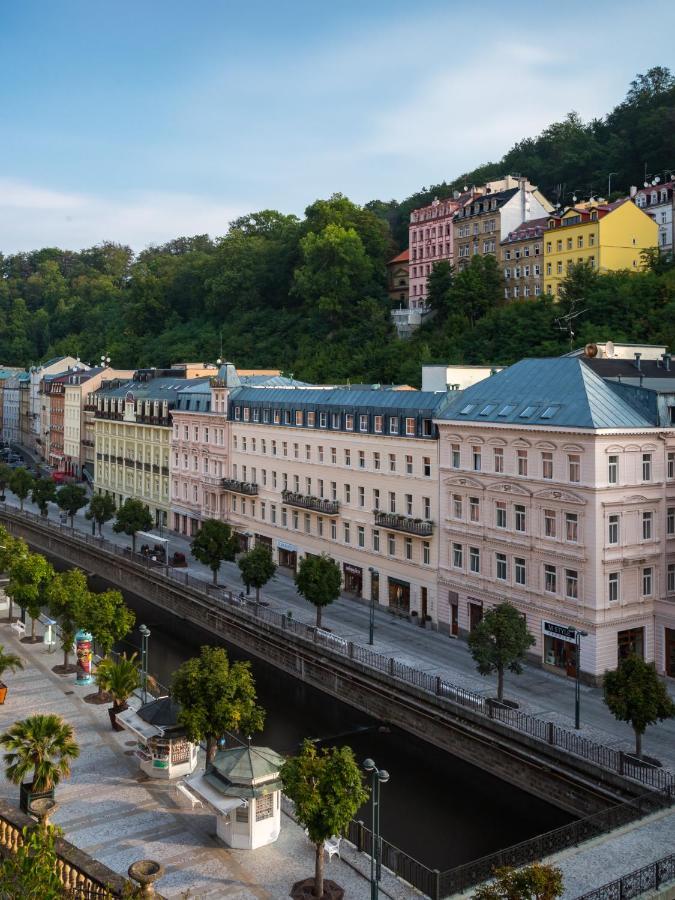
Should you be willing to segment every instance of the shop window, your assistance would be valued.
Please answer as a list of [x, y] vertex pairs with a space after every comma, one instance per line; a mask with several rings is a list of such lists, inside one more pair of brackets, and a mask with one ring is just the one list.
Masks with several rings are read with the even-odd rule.
[[[274, 794], [270, 793], [256, 799], [256, 821], [260, 821], [265, 819], [270, 818], [274, 815]], [[237, 810], [238, 813], [239, 808]]]
[[644, 659], [644, 628], [636, 628], [618, 632], [617, 639], [618, 661], [620, 662], [632, 654]]

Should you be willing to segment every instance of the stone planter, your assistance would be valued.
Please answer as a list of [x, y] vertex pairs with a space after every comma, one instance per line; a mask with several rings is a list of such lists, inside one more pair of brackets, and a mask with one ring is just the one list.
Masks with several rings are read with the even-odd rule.
[[[310, 877], [294, 884], [290, 893], [290, 897], [294, 900], [317, 900], [314, 893], [314, 878]], [[344, 889], [330, 879], [324, 879], [324, 891], [321, 900], [343, 900], [344, 894]]]
[[32, 791], [32, 782], [28, 783], [22, 783], [20, 786], [20, 809], [25, 813], [30, 814], [32, 801], [45, 799], [54, 800], [54, 787], [47, 791], [35, 792]]
[[4, 705], [7, 693], [7, 687], [4, 683], [0, 681], [0, 705]]

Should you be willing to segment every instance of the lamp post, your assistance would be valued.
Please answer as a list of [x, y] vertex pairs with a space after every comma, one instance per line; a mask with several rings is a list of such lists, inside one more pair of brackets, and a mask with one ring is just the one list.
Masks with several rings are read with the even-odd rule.
[[374, 643], [375, 607], [375, 596], [374, 583], [375, 579], [378, 579], [378, 589], [379, 587], [379, 572], [370, 566], [368, 570], [371, 576], [370, 595], [369, 624], [369, 639], [368, 643], [372, 646]]
[[371, 900], [378, 900], [379, 892], [379, 883], [381, 876], [381, 853], [380, 830], [380, 785], [388, 782], [390, 775], [385, 769], [379, 770], [372, 759], [368, 758], [363, 763], [364, 770], [371, 775], [372, 833], [371, 860]]
[[611, 184], [612, 178], [613, 176], [619, 174], [616, 172], [612, 172], [608, 173], [608, 193], [607, 197], [608, 201], [610, 199], [611, 191]]
[[139, 630], [141, 637], [141, 663], [142, 685], [142, 694], [143, 706], [147, 701], [147, 687], [148, 665], [148, 645], [151, 632], [145, 624], [141, 624]]
[[575, 663], [575, 729], [580, 730], [580, 672], [581, 650], [581, 638], [588, 636], [588, 632], [577, 629], [575, 632], [575, 648], [576, 648]]

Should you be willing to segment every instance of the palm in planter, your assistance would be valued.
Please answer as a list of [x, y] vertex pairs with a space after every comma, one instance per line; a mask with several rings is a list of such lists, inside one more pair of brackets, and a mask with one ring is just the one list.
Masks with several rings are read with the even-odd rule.
[[140, 676], [136, 660], [137, 654], [134, 654], [128, 659], [124, 653], [116, 662], [110, 658], [103, 659], [96, 671], [96, 682], [100, 689], [108, 694], [113, 702], [113, 706], [108, 710], [113, 730], [122, 730], [122, 726], [117, 723], [116, 718], [117, 713], [127, 709], [127, 701], [134, 691], [140, 684]]
[[[5, 770], [8, 780], [21, 786], [20, 805], [24, 812], [29, 812], [33, 800], [45, 797], [53, 798], [55, 788], [63, 778], [69, 777], [71, 761], [79, 756], [80, 750], [75, 740], [72, 726], [56, 714], [37, 714], [15, 723], [0, 736], [0, 746], [5, 747]], [[32, 772], [32, 782], [25, 781]]]
[[4, 673], [9, 670], [13, 672], [19, 669], [23, 669], [23, 662], [20, 657], [14, 654], [4, 652], [4, 646], [0, 644], [0, 704], [4, 704], [7, 692], [7, 687], [2, 680]]

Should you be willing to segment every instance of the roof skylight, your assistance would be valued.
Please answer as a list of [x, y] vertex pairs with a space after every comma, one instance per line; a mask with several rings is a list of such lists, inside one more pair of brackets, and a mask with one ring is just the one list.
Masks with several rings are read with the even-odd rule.
[[496, 404], [487, 404], [481, 411], [479, 415], [482, 416], [487, 416], [496, 408]]
[[555, 415], [559, 408], [555, 406], [550, 406], [545, 409], [541, 416], [542, 419], [551, 419]]
[[498, 416], [503, 417], [507, 416], [516, 408], [512, 405], [508, 404], [504, 406], [499, 410]]
[[527, 418], [531, 417], [534, 412], [536, 408], [535, 406], [527, 406], [519, 415], [520, 418]]
[[463, 415], [467, 415], [475, 408], [475, 404], [469, 404], [460, 410], [460, 414]]

